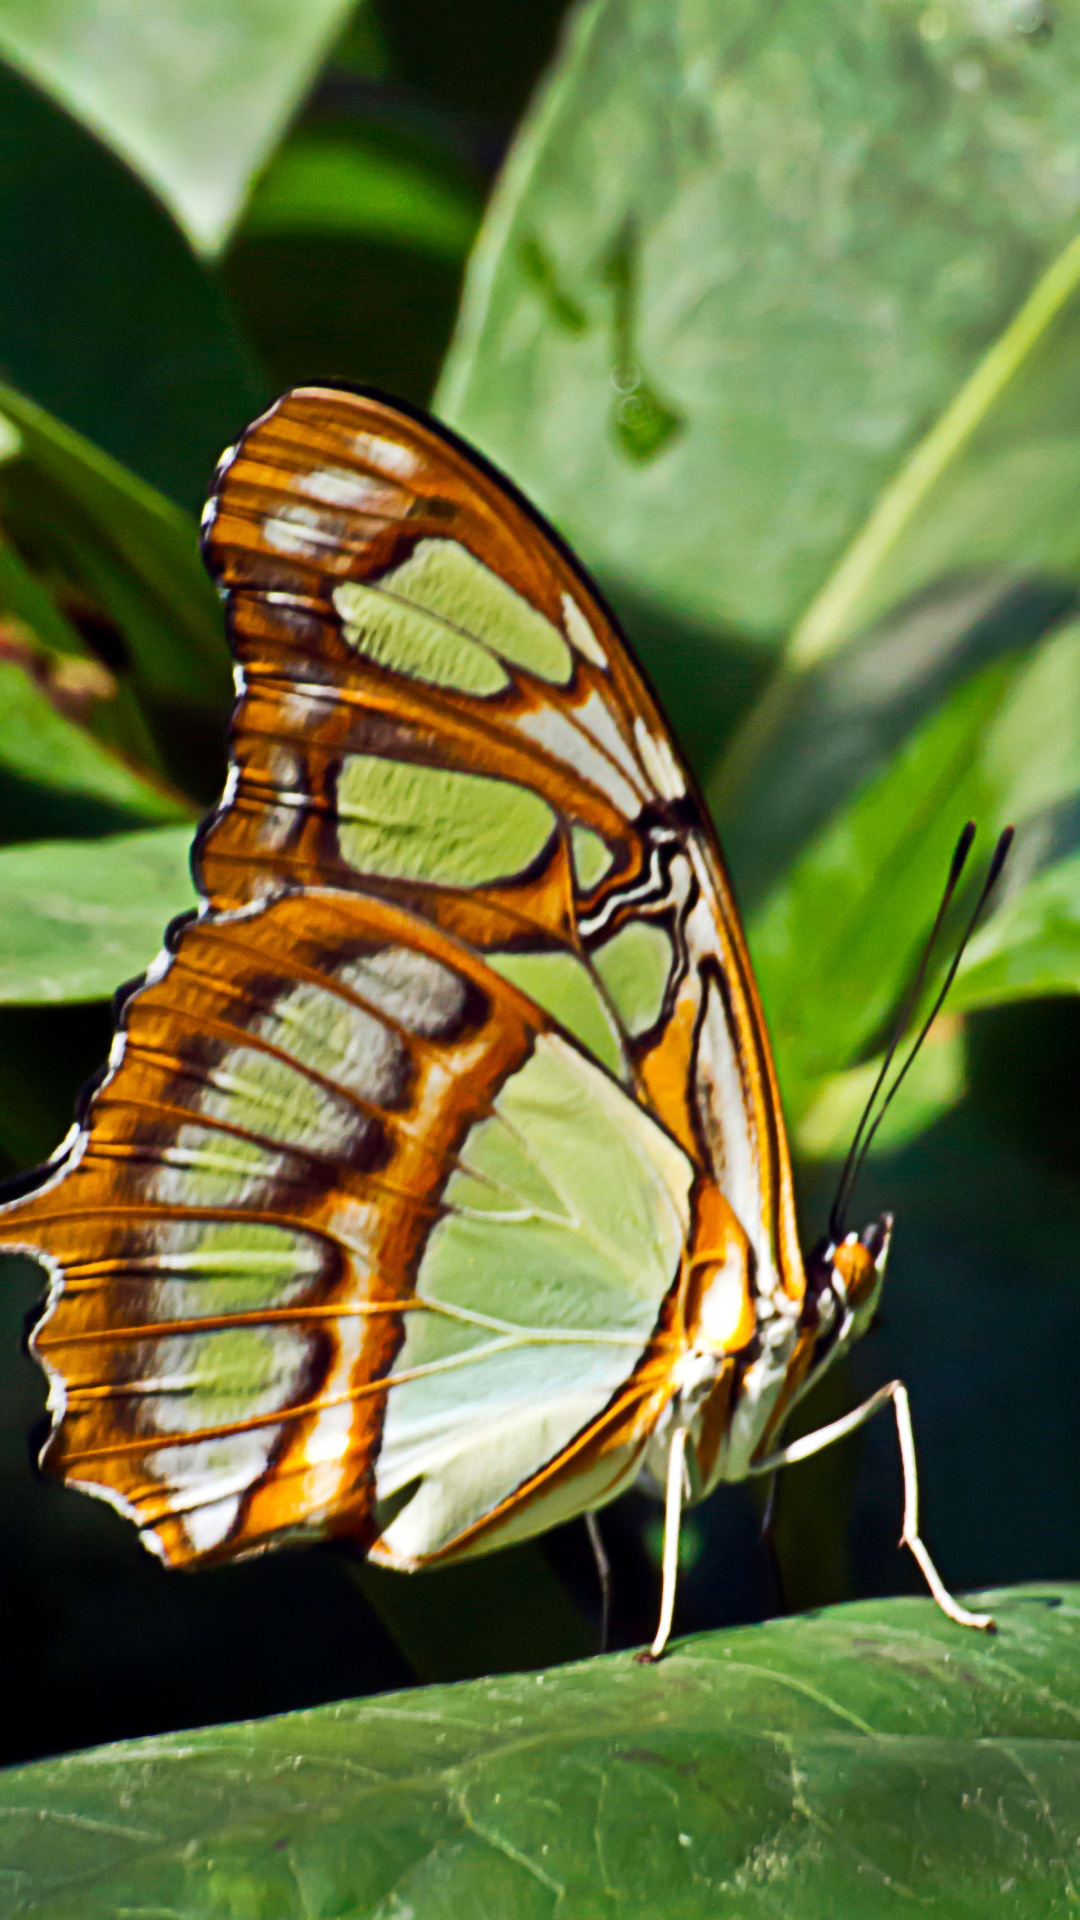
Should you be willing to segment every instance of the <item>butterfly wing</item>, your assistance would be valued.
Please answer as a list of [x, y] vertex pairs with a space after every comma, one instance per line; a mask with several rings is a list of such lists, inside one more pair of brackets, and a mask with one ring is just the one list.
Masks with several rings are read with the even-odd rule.
[[373, 397], [317, 387], [289, 394], [226, 457], [205, 519], [205, 559], [225, 592], [230, 638], [243, 675], [229, 792], [201, 838], [200, 881], [214, 907], [236, 906], [284, 883], [356, 889], [400, 901], [466, 941], [560, 1018], [715, 1176], [754, 1245], [762, 1291], [801, 1295], [803, 1283], [776, 1076], [737, 911], [715, 839], [650, 693], [594, 588], [559, 542], [508, 484], [450, 435]]
[[[383, 903], [314, 891], [281, 897], [248, 917], [203, 920], [183, 929], [159, 975], [129, 999], [113, 1066], [66, 1168], [35, 1196], [32, 1231], [57, 1271], [56, 1295], [34, 1337], [61, 1415], [48, 1460], [69, 1482], [107, 1493], [171, 1562], [257, 1546], [284, 1532], [333, 1526], [373, 1542], [406, 1488], [425, 1482], [423, 1539], [433, 1546], [476, 1520], [600, 1413], [641, 1358], [678, 1265], [688, 1226], [689, 1161], [637, 1108], [628, 1133], [610, 1080], [540, 1018], [531, 1003], [451, 939]], [[581, 1152], [584, 1134], [592, 1173], [625, 1197], [614, 1219], [594, 1204]]]
[[0, 1243], [38, 1250], [53, 1271], [52, 1297], [33, 1340], [53, 1384], [48, 1467], [119, 1504], [171, 1562], [238, 1553], [305, 1531], [346, 1530], [396, 1565], [497, 1544], [611, 1497], [636, 1471], [693, 1329], [702, 1272], [747, 1247], [713, 1336], [718, 1352], [744, 1350], [754, 1330], [753, 1295], [802, 1296], [787, 1154], [767, 1039], [733, 901], [714, 844], [650, 695], [595, 593], [553, 536], [502, 481], [447, 434], [370, 396], [314, 387], [286, 396], [223, 461], [206, 519], [205, 558], [223, 588], [240, 684], [227, 792], [196, 845], [202, 913], [173, 931], [164, 957], [126, 1000], [110, 1065], [65, 1150], [31, 1193], [0, 1211]]

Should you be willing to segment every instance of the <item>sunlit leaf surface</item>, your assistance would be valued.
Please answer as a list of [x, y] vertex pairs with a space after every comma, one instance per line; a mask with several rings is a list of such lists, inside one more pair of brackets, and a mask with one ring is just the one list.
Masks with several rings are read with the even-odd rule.
[[1080, 855], [1074, 855], [1040, 874], [1008, 900], [970, 946], [957, 979], [952, 1001], [955, 1007], [974, 1008], [1017, 999], [1080, 991]]
[[[957, 999], [950, 999], [950, 1013], [938, 1018], [873, 1135], [871, 1150], [888, 1155], [907, 1143], [962, 1099], [966, 1086], [962, 1023], [953, 1017]], [[823, 1079], [809, 1098], [809, 1104], [792, 1116], [796, 1150], [812, 1159], [844, 1161], [883, 1066], [883, 1055], [877, 1055], [859, 1065]]]
[[[1042, 924], [1048, 933], [1070, 889], [1050, 881], [1058, 861], [1075, 847], [1076, 800], [1080, 792], [1080, 628], [1071, 624], [1054, 632], [1034, 650], [1007, 654], [966, 679], [916, 728], [879, 774], [808, 843], [750, 918], [751, 939], [790, 1110], [799, 1119], [820, 1093], [820, 1079], [853, 1064], [879, 1033], [910, 975], [936, 907], [957, 836], [969, 816], [982, 827], [984, 859], [996, 832], [1010, 820], [1019, 828], [1007, 883], [1028, 942], [1039, 907], [1020, 908], [1030, 886], [1044, 888]], [[1042, 991], [1074, 990], [1075, 963], [1068, 961], [1052, 989], [1053, 963], [1048, 952], [1041, 962]], [[1017, 996], [1005, 989], [1006, 971], [1000, 964], [996, 973], [1003, 1000]], [[958, 997], [951, 1005], [976, 1004], [973, 973], [967, 1001]], [[993, 998], [985, 971], [981, 1004]], [[995, 920], [983, 937], [993, 948]]]
[[[1080, 208], [1075, 132], [1080, 53], [1075, 0], [1055, 10], [1051, 37], [1027, 30], [1018, 8], [902, 0], [887, 8], [805, 0], [774, 8], [716, 0], [691, 10], [657, 0], [601, 0], [580, 14], [567, 52], [518, 140], [474, 257], [457, 344], [440, 391], [445, 412], [530, 490], [592, 561], [686, 610], [775, 636], [796, 623], [906, 458], [918, 447], [1076, 231]], [[1073, 541], [1075, 383], [1053, 353], [1029, 386], [1006, 380], [1011, 410], [949, 501], [936, 500], [920, 563], [904, 570], [905, 587], [963, 555], [961, 528], [978, 528], [977, 558], [998, 559], [1017, 533], [1027, 561], [1055, 558]], [[1012, 513], [1021, 473], [1033, 511]]]
[[1015, 314], [875, 504], [867, 522], [799, 624], [788, 657], [804, 664], [833, 649], [842, 638], [936, 581], [1004, 565], [1019, 577], [1076, 578], [1080, 553], [1074, 504], [1080, 480], [1080, 412], [1076, 409], [1074, 369], [1080, 336], [1080, 236], [1074, 236], [1050, 263]]
[[729, 1914], [743, 1920], [876, 1920], [907, 1906], [966, 1920], [1004, 1909], [1020, 1918], [1069, 1911], [1080, 1805], [1080, 1596], [1065, 1586], [994, 1595], [1002, 1632], [991, 1641], [945, 1623], [928, 1600], [873, 1602], [685, 1642], [652, 1671], [622, 1655], [580, 1666], [354, 1702], [265, 1721], [135, 1742], [0, 1775], [1, 1914], [70, 1920], [90, 1912], [208, 1916], [216, 1914], [435, 1920], [466, 1914], [589, 1920], [604, 1914], [691, 1920]]
[[[748, 911], [786, 873], [794, 858], [888, 769], [913, 733], [983, 668], [1007, 658], [1018, 668], [1068, 621], [1076, 600], [1076, 586], [1066, 578], [1028, 579], [979, 573], [943, 581], [819, 661], [800, 667], [781, 666], [722, 759], [707, 778], [706, 789]], [[1073, 755], [1072, 693], [1059, 683], [1051, 702], [1056, 710], [1028, 776], [1045, 780], [1055, 762]], [[1019, 741], [1013, 759], [1018, 772], [1027, 748]]]
[[216, 251], [231, 230], [252, 179], [309, 84], [326, 49], [354, 7], [355, 0], [199, 0], [45, 0], [1, 0], [0, 50], [126, 159], [161, 196], [199, 248]]

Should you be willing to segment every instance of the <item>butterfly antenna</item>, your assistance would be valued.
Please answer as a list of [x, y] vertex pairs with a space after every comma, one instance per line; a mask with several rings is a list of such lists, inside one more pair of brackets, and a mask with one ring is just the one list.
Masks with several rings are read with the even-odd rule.
[[854, 1171], [853, 1182], [857, 1178], [879, 1126], [923, 1044], [949, 992], [965, 950], [1000, 875], [1014, 836], [1014, 829], [1010, 826], [1001, 835], [995, 849], [984, 885], [939, 992], [862, 1145]]
[[913, 984], [894, 1027], [881, 1067], [860, 1119], [843, 1167], [829, 1218], [829, 1238], [834, 1245], [840, 1244], [844, 1233], [844, 1216], [862, 1161], [863, 1137], [880, 1093], [919, 999], [934, 948], [966, 863], [976, 832], [975, 823], [968, 820], [961, 833], [953, 854], [943, 895], [927, 940]]
[[[911, 1067], [944, 1003], [957, 973], [963, 955], [1004, 866], [1014, 837], [1014, 829], [1010, 826], [1001, 834], [992, 857], [985, 882], [942, 984], [906, 1058], [862, 1142], [854, 1161], [847, 1191], [848, 1198], [858, 1178], [879, 1126]], [[920, 973], [925, 973], [925, 963], [934, 935], [932, 934]], [[940, 912], [934, 930], [935, 935], [941, 916]]]

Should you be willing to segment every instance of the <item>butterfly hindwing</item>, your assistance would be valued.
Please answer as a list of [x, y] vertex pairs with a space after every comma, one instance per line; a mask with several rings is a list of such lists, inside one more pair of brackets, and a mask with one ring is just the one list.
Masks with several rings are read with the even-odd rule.
[[525, 1054], [528, 1036], [503, 1003], [496, 1009], [468, 973], [408, 940], [402, 918], [365, 902], [290, 896], [254, 914], [186, 926], [159, 977], [130, 997], [109, 1074], [96, 1094], [70, 1169], [35, 1198], [34, 1223], [62, 1272], [63, 1288], [35, 1338], [65, 1403], [50, 1463], [70, 1479], [108, 1486], [152, 1528], [187, 1490], [195, 1509], [216, 1489], [225, 1504], [187, 1540], [159, 1535], [172, 1558], [212, 1545], [213, 1526], [230, 1535], [238, 1499], [273, 1462], [268, 1518], [250, 1515], [245, 1528], [257, 1539], [280, 1522], [275, 1502], [300, 1525], [310, 1514], [362, 1505], [378, 1438], [378, 1397], [350, 1403], [357, 1384], [386, 1372], [404, 1332], [391, 1307], [408, 1289], [461, 1123], [461, 1100], [480, 1098]]
[[171, 1561], [254, 1548], [283, 1530], [342, 1528], [372, 1544], [405, 1488], [421, 1490], [381, 1552], [402, 1561], [433, 1553], [501, 1500], [601, 1412], [641, 1358], [681, 1262], [693, 1169], [678, 1147], [517, 992], [455, 942], [384, 904], [313, 892], [285, 897], [247, 915], [187, 925], [158, 977], [129, 999], [110, 1071], [95, 1095], [79, 1155], [36, 1199], [34, 1222], [63, 1281], [34, 1341], [64, 1403], [48, 1464], [72, 1482], [107, 1492]]

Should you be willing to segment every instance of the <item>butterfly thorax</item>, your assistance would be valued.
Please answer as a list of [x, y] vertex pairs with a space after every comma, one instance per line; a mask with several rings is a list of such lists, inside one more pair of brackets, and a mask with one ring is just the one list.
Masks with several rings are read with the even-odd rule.
[[[885, 1215], [859, 1235], [850, 1232], [838, 1245], [825, 1240], [813, 1250], [806, 1262], [807, 1285], [793, 1342], [777, 1324], [769, 1342], [767, 1336], [757, 1405], [766, 1416], [757, 1433], [756, 1446], [744, 1461], [729, 1453], [729, 1477], [734, 1478], [754, 1470], [756, 1464], [777, 1445], [785, 1422], [795, 1406], [824, 1374], [868, 1329], [877, 1310], [891, 1238], [892, 1216]], [[772, 1391], [775, 1374], [786, 1353], [786, 1363], [778, 1389]], [[748, 1417], [747, 1425], [753, 1433], [756, 1423]]]
[[671, 1425], [686, 1425], [691, 1438], [687, 1456], [694, 1500], [705, 1497], [721, 1480], [738, 1481], [753, 1473], [762, 1456], [771, 1451], [793, 1406], [870, 1325], [880, 1296], [891, 1231], [889, 1215], [858, 1236], [851, 1232], [839, 1245], [822, 1242], [806, 1261], [806, 1291], [800, 1304], [780, 1290], [765, 1293], [756, 1289], [754, 1252], [719, 1190], [709, 1184], [695, 1195], [696, 1239], [686, 1263], [684, 1347], [671, 1372], [676, 1391], [649, 1447], [643, 1478], [653, 1491], [661, 1491]]

